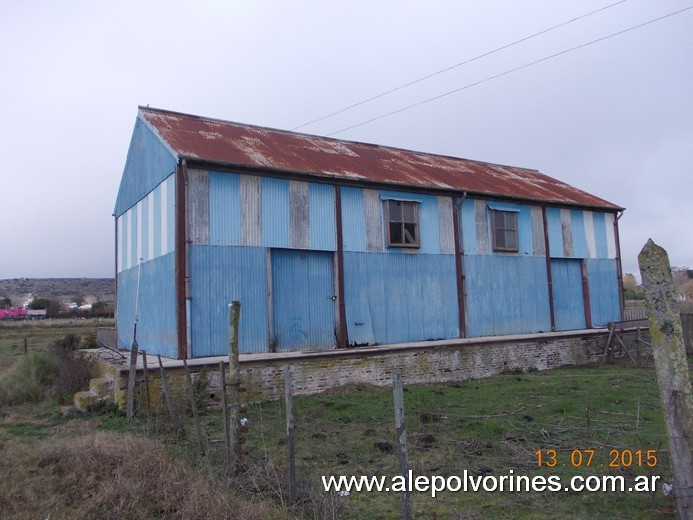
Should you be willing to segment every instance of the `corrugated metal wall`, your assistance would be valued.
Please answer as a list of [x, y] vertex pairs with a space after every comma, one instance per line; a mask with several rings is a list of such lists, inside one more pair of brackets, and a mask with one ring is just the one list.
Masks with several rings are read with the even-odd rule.
[[611, 259], [587, 259], [586, 261], [589, 291], [590, 295], [590, 307], [593, 327], [605, 327], [609, 322], [621, 320], [620, 297], [618, 290], [617, 269], [616, 261]]
[[174, 251], [175, 187], [175, 176], [170, 176], [154, 188], [155, 189], [116, 219], [116, 226], [118, 255], [116, 268], [118, 273], [138, 265], [140, 259], [146, 262]]
[[555, 322], [556, 330], [561, 331], [579, 329], [584, 329], [586, 325], [584, 300], [582, 282], [581, 259], [565, 259], [551, 258], [551, 269]]
[[522, 333], [551, 332], [550, 310], [548, 296], [548, 283], [545, 258], [501, 255], [468, 255], [464, 257], [466, 279], [468, 336], [472, 337]]
[[353, 253], [345, 252], [344, 257], [345, 296], [347, 327], [350, 342], [360, 344], [378, 344], [452, 338], [459, 337], [458, 317], [456, 304], [455, 267], [455, 255]]
[[273, 350], [283, 351], [325, 349], [334, 348], [336, 343], [335, 328], [335, 311], [333, 263], [334, 254], [330, 252], [302, 251], [283, 249], [272, 249], [271, 254], [272, 286], [272, 319], [273, 325], [272, 336]]
[[613, 214], [560, 208], [547, 208], [547, 223], [549, 235], [550, 253], [552, 258], [607, 258], [614, 259], [616, 254], [613, 219]]
[[[152, 354], [159, 354], [170, 357], [176, 357], [176, 352], [175, 281], [174, 254], [169, 253], [141, 264], [138, 315], [137, 338], [140, 349]], [[139, 266], [135, 267], [117, 273], [117, 317], [118, 343], [120, 348], [130, 348], [132, 343], [137, 295], [137, 283]]]
[[177, 163], [177, 158], [169, 148], [165, 146], [148, 125], [138, 116], [133, 133], [115, 206], [114, 215], [119, 217], [149, 193], [167, 177], [175, 171]]
[[239, 328], [239, 349], [241, 353], [266, 352], [269, 344], [268, 325], [266, 254], [264, 248], [254, 247], [212, 246], [193, 245], [190, 248], [190, 266], [192, 299], [190, 307], [191, 339], [193, 357], [200, 357], [226, 354], [228, 350], [228, 306], [233, 300], [241, 301], [241, 318]]

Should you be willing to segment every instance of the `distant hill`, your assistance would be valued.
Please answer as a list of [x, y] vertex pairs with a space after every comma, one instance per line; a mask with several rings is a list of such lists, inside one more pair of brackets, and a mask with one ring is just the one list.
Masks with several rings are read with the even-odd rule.
[[57, 301], [65, 305], [78, 300], [82, 303], [92, 303], [96, 301], [113, 302], [115, 295], [115, 280], [111, 278], [18, 278], [0, 280], [0, 299], [9, 298], [14, 306], [21, 306], [27, 301], [33, 298], [44, 298]]

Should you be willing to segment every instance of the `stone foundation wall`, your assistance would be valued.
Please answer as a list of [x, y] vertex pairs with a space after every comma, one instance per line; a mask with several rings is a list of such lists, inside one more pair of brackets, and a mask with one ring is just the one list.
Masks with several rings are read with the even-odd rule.
[[[294, 353], [286, 355], [246, 356], [241, 358], [242, 386], [247, 390], [241, 395], [244, 402], [257, 402], [283, 398], [283, 369], [288, 365], [291, 371], [294, 395], [310, 395], [346, 385], [361, 384], [388, 386], [392, 384], [393, 373], [401, 372], [405, 384], [431, 384], [487, 377], [506, 372], [522, 372], [555, 368], [566, 365], [579, 365], [601, 362], [609, 333], [600, 330], [571, 334], [564, 333], [440, 342], [307, 353]], [[637, 332], [633, 330], [620, 333], [630, 355], [618, 345], [609, 352], [609, 360], [622, 358], [629, 364], [631, 355], [637, 363], [647, 361], [650, 348], [636, 338], [650, 342], [649, 331], [645, 329]], [[198, 385], [198, 391], [205, 391], [217, 401], [220, 395], [219, 357], [205, 364], [205, 360], [193, 360], [190, 364], [193, 380], [207, 383]], [[165, 368], [170, 388], [177, 402], [186, 401], [184, 370], [181, 364]], [[149, 374], [152, 403], [155, 409], [163, 405], [159, 370], [150, 367]], [[126, 401], [127, 381], [127, 367], [120, 365], [120, 379], [116, 383], [116, 402], [123, 408]], [[143, 385], [140, 383], [137, 398], [143, 408], [144, 396]], [[138, 382], [144, 380], [138, 369]]]
[[[539, 341], [486, 343], [439, 346], [425, 348], [405, 349], [372, 354], [359, 355], [358, 351], [337, 357], [315, 359], [311, 358], [267, 363], [241, 363], [242, 379], [248, 401], [272, 400], [283, 397], [283, 368], [288, 364], [291, 368], [294, 395], [309, 395], [349, 384], [370, 384], [380, 386], [390, 386], [395, 373], [402, 372], [404, 384], [431, 384], [487, 377], [506, 372], [519, 372], [550, 369], [566, 365], [578, 365], [601, 362], [607, 338], [606, 334], [592, 335], [551, 338]], [[629, 351], [639, 363], [649, 352], [649, 348], [636, 341], [636, 332], [629, 332], [621, 335]], [[628, 355], [621, 349], [614, 349], [609, 359], [623, 358]], [[649, 341], [648, 331], [645, 340]]]

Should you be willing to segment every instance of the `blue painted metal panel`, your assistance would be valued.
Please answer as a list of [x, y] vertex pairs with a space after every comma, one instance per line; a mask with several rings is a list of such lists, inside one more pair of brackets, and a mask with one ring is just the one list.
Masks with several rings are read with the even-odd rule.
[[616, 260], [610, 259], [587, 259], [587, 268], [588, 282], [590, 297], [590, 304], [592, 323], [594, 327], [601, 327], [606, 326], [609, 322], [621, 320], [620, 297], [619, 297], [617, 273], [617, 264]]
[[344, 253], [344, 260], [346, 320], [350, 342], [358, 344], [379, 344], [454, 338], [459, 337], [456, 285], [450, 281], [455, 279], [455, 255], [390, 254], [384, 253]]
[[548, 208], [546, 209], [550, 256], [560, 258], [564, 256], [563, 239], [560, 209], [558, 208]]
[[332, 348], [336, 345], [335, 330], [335, 316], [333, 262], [333, 253], [282, 249], [273, 249], [271, 253], [272, 276], [273, 338], [277, 351], [315, 350]]
[[550, 331], [551, 327], [548, 297], [548, 285], [545, 259], [541, 257], [498, 255], [465, 255], [464, 259], [466, 276], [468, 336], [473, 337]]
[[310, 248], [314, 250], [319, 250], [336, 251], [336, 246], [335, 199], [334, 186], [323, 184], [309, 183], [309, 190], [310, 239]]
[[475, 201], [472, 199], [465, 199], [462, 203], [459, 213], [459, 220], [460, 218], [459, 228], [462, 232], [462, 247], [465, 255], [471, 255], [478, 254], [476, 226], [475, 221]]
[[573, 243], [573, 254], [575, 258], [587, 258], [587, 245], [584, 220], [584, 213], [580, 210], [571, 210], [572, 235]]
[[437, 197], [429, 195], [422, 195], [418, 210], [419, 216], [420, 247], [419, 252], [426, 254], [440, 254], [440, 235], [438, 215], [438, 208]]
[[[177, 347], [175, 300], [175, 279], [174, 254], [167, 254], [141, 265], [137, 334], [139, 349], [152, 354], [159, 354], [169, 357], [176, 357]], [[119, 347], [129, 349], [132, 343], [137, 295], [137, 282], [139, 266], [136, 266], [117, 274], [117, 326]]]
[[527, 205], [521, 205], [517, 204], [518, 211], [518, 255], [533, 256], [534, 252], [533, 241], [533, 232], [531, 211], [531, 207]]
[[241, 245], [242, 238], [241, 227], [240, 182], [240, 175], [229, 173], [208, 172], [209, 190], [209, 229], [211, 245]]
[[177, 163], [177, 157], [162, 142], [149, 126], [138, 117], [136, 121], [116, 202], [114, 214], [117, 217], [133, 206], [175, 170]]
[[247, 247], [192, 245], [190, 249], [190, 264], [192, 297], [191, 308], [191, 340], [193, 357], [200, 357], [226, 354], [228, 350], [228, 306], [233, 300], [241, 301], [241, 312], [239, 328], [239, 349], [240, 353], [267, 352], [269, 343], [268, 328], [266, 254], [264, 249], [259, 247]]
[[605, 214], [600, 212], [594, 212], [593, 215], [596, 249], [596, 257], [602, 259], [608, 258], [608, 247], [606, 223]]
[[365, 210], [363, 189], [359, 188], [342, 187], [341, 192], [342, 224], [344, 251], [351, 251], [366, 252]]
[[263, 245], [267, 247], [289, 248], [290, 244], [289, 181], [284, 179], [277, 179], [264, 177], [262, 180], [262, 221]]
[[575, 259], [561, 259], [551, 258], [551, 264], [555, 325], [557, 331], [581, 329], [585, 328], [586, 324], [584, 308], [584, 300], [582, 282], [581, 260]]

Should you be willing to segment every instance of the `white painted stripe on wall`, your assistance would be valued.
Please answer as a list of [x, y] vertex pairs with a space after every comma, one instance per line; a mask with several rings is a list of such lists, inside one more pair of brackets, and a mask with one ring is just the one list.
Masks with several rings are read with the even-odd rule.
[[137, 248], [136, 244], [137, 240], [136, 217], [136, 207], [128, 209], [128, 244], [129, 242], [127, 269], [131, 268], [136, 265], [135, 258], [137, 254]]
[[123, 255], [123, 243], [122, 239], [123, 229], [123, 216], [116, 218], [116, 245], [117, 249], [116, 262], [116, 272], [121, 272], [123, 263], [122, 259]]
[[608, 258], [616, 258], [616, 248], [614, 230], [614, 213], [605, 213], [605, 221], [607, 242]]
[[586, 238], [586, 245], [587, 249], [586, 256], [588, 258], [596, 258], [596, 239], [594, 225], [593, 212], [589, 211], [584, 211], [583, 216], [584, 226]]
[[137, 266], [139, 264], [141, 259], [143, 255], [143, 245], [142, 214], [142, 202], [141, 200], [136, 204], [137, 220], [137, 255], [135, 261]]
[[154, 200], [153, 191], [147, 195], [148, 221], [148, 228], [147, 232], [148, 238], [148, 249], [146, 255], [147, 260], [151, 260], [155, 258], [154, 247]]
[[572, 215], [570, 210], [566, 208], [560, 208], [561, 227], [563, 242], [563, 253], [565, 257], [570, 258], [574, 257], [573, 238]]
[[168, 204], [167, 202], [168, 198], [167, 193], [168, 188], [167, 181], [165, 181], [160, 184], [159, 188], [161, 193], [160, 202], [160, 241], [160, 250], [159, 255], [165, 255], [168, 251], [167, 239], [168, 235], [167, 224], [168, 226], [167, 211]]

